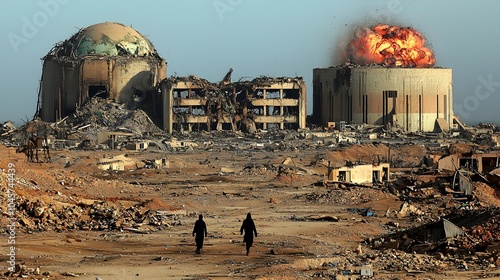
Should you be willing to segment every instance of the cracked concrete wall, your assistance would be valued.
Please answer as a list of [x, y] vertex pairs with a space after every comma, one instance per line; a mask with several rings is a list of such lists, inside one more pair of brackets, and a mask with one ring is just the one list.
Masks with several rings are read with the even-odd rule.
[[155, 58], [125, 57], [108, 58], [104, 60], [91, 58], [74, 60], [47, 57], [44, 62], [42, 73], [42, 79], [40, 87], [40, 95], [41, 105], [39, 114], [42, 120], [52, 122], [63, 118], [75, 112], [77, 107], [81, 105], [91, 94], [91, 86], [104, 87], [108, 93], [108, 98], [118, 102], [132, 104], [134, 95], [139, 92], [143, 95], [151, 94], [155, 91], [157, 83], [166, 77], [166, 64], [164, 60], [156, 60]]

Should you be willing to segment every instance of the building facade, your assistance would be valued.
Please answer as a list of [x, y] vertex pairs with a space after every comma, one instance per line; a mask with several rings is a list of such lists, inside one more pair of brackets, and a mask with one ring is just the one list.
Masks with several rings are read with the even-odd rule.
[[328, 122], [346, 121], [347, 123], [362, 124], [369, 124], [400, 127], [406, 132], [446, 130], [451, 129], [453, 121], [452, 70], [444, 68], [392, 68], [377, 66], [350, 66], [313, 69], [313, 118], [317, 124], [326, 126]]
[[138, 103], [146, 99], [148, 95], [153, 94], [158, 83], [166, 77], [166, 62], [158, 54], [150, 41], [132, 28], [118, 23], [105, 22], [84, 28], [65, 41], [57, 44], [43, 59], [43, 66], [37, 110], [37, 115], [43, 120], [51, 122], [59, 120], [71, 114], [89, 98], [96, 96], [112, 99], [121, 103]]
[[300, 129], [306, 127], [306, 89], [305, 82], [300, 78], [280, 77], [276, 78], [262, 77], [249, 81], [212, 83], [195, 76], [188, 77], [175, 77], [164, 80], [161, 85], [163, 121], [164, 130], [168, 132], [184, 130], [188, 131], [197, 130], [241, 130], [247, 132], [251, 132], [257, 129], [277, 128], [282, 129]]

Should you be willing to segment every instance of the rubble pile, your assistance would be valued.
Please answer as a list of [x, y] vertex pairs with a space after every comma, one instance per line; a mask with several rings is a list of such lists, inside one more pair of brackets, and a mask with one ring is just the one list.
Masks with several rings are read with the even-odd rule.
[[474, 185], [474, 195], [477, 199], [479, 204], [484, 207], [500, 207], [500, 200], [497, 195], [498, 189], [497, 187], [492, 187], [487, 184], [483, 182], [475, 182]]
[[277, 171], [277, 168], [274, 166], [269, 164], [261, 165], [262, 164], [248, 163], [250, 164], [246, 164], [242, 171], [242, 173], [246, 174], [257, 175], [263, 175], [268, 173], [269, 172], [273, 172]]
[[109, 100], [97, 97], [93, 97], [86, 102], [82, 107], [78, 108], [75, 113], [55, 123], [49, 123], [36, 119], [29, 122], [18, 128], [16, 128], [9, 122], [4, 123], [0, 132], [0, 142], [7, 146], [24, 146], [28, 140], [34, 138], [43, 138], [45, 145], [53, 145], [55, 139], [74, 142], [76, 146], [83, 148], [90, 145], [97, 140], [97, 132], [117, 132], [130, 133], [137, 138], [142, 138], [150, 136], [159, 136], [158, 139], [164, 138], [165, 134], [161, 129], [157, 127], [149, 117], [143, 110], [130, 108], [125, 104], [119, 104]]
[[427, 255], [412, 253], [408, 253], [392, 249], [388, 249], [380, 252], [368, 254], [360, 261], [369, 262], [379, 270], [384, 271], [399, 272], [403, 271], [412, 274], [412, 273], [416, 274], [424, 272], [440, 272], [444, 270], [456, 269], [461, 271], [470, 270], [474, 270], [492, 268], [491, 264], [494, 264], [500, 259], [496, 258], [490, 259], [490, 257], [486, 258], [476, 256], [472, 256], [468, 258], [463, 258], [455, 257], [440, 253], [435, 253], [432, 255]]
[[478, 124], [477, 127], [481, 129], [488, 129], [492, 131], [493, 132], [500, 132], [500, 130], [498, 126], [496, 124], [492, 123], [486, 123], [482, 122]]
[[[16, 279], [20, 278], [27, 279], [38, 279], [42, 280], [49, 279], [66, 279], [70, 277], [74, 277], [85, 276], [87, 273], [80, 273], [64, 272], [60, 273], [46, 270], [47, 271], [43, 271], [40, 266], [33, 267], [29, 267], [23, 262], [21, 263], [16, 263], [14, 267], [10, 267], [2, 274], [9, 279]], [[96, 277], [96, 279], [101, 279], [100, 277]]]
[[25, 144], [30, 139], [34, 139], [39, 137], [43, 139], [49, 135], [54, 135], [55, 131], [53, 128], [53, 124], [49, 123], [39, 120], [35, 120], [26, 123], [18, 128], [14, 127], [11, 122], [4, 123], [5, 131], [6, 132], [0, 133], [0, 142], [6, 146], [21, 146]]
[[348, 162], [359, 164], [367, 163], [392, 162], [393, 167], [416, 167], [421, 165], [423, 159], [427, 152], [425, 145], [388, 145], [376, 143], [363, 143], [361, 144], [356, 144], [343, 149], [338, 149], [328, 152], [326, 157], [330, 162], [342, 165], [344, 165]]
[[294, 199], [305, 199], [308, 203], [317, 204], [324, 204], [347, 205], [355, 205], [365, 203], [369, 201], [377, 200], [386, 198], [393, 197], [390, 193], [382, 191], [381, 189], [376, 189], [361, 187], [349, 187], [341, 184], [338, 189], [329, 189], [322, 192], [314, 192], [306, 194], [300, 195], [296, 195]]
[[51, 273], [47, 271], [42, 273], [39, 265], [35, 268], [29, 268], [25, 265], [23, 264], [16, 263], [13, 269], [14, 270], [8, 270], [2, 274], [6, 277], [19, 278], [26, 278], [31, 277], [31, 279], [45, 279], [45, 277], [50, 277]]
[[[347, 256], [348, 263], [335, 266], [338, 268], [331, 271], [335, 274], [353, 274], [353, 270], [345, 268], [354, 267], [361, 267], [367, 264], [369, 264], [381, 271], [400, 272], [402, 271], [410, 273], [435, 272], [443, 270], [445, 268], [454, 266], [453, 260], [452, 262], [442, 260], [438, 260], [433, 256], [407, 253], [395, 250], [384, 250], [386, 251], [372, 252], [362, 255], [349, 252], [343, 254]], [[462, 263], [456, 265], [461, 267]]]
[[[294, 272], [296, 278], [359, 279], [408, 279], [413, 278], [420, 279], [418, 275], [424, 273], [442, 273], [446, 275], [446, 271], [455, 270], [464, 272], [469, 271], [484, 270], [484, 277], [494, 277], [500, 275], [494, 270], [500, 263], [500, 258], [496, 256], [486, 258], [480, 255], [474, 255], [467, 258], [459, 258], [440, 253], [429, 255], [413, 253], [408, 253], [393, 249], [374, 251], [367, 248], [362, 249], [359, 247], [354, 250], [347, 250], [338, 252], [333, 255], [315, 259], [302, 259], [291, 263], [281, 264], [274, 267], [278, 272], [287, 269]], [[398, 274], [400, 277], [395, 276], [386, 278], [378, 275], [376, 271]]]
[[472, 252], [476, 252], [489, 251], [489, 252], [496, 251], [499, 253], [498, 249], [500, 249], [500, 227], [499, 223], [500, 219], [500, 210], [497, 208], [488, 209], [479, 211], [468, 212], [466, 216], [459, 217], [463, 224], [464, 223], [463, 227], [466, 228], [464, 235], [456, 236], [455, 245], [459, 248], [463, 248]]
[[201, 93], [208, 94], [214, 94], [213, 91], [218, 91], [219, 89], [216, 83], [213, 83], [205, 79], [199, 77], [195, 75], [191, 75], [187, 76], [172, 76], [165, 81], [164, 82], [171, 84], [176, 84], [180, 82], [190, 82], [197, 86], [198, 86], [204, 89], [205, 90]]
[[42, 199], [37, 199], [29, 197], [18, 196], [16, 202], [18, 206], [16, 209], [15, 216], [24, 230], [29, 232], [40, 231], [54, 231], [91, 230], [103, 231], [126, 230], [142, 233], [147, 233], [164, 229], [167, 227], [180, 225], [179, 215], [182, 215], [186, 211], [182, 211], [170, 209], [158, 210], [151, 206], [151, 201], [138, 202], [129, 207], [122, 206], [105, 201], [90, 200], [82, 199], [78, 202], [74, 203], [70, 203], [55, 201], [46, 202]]
[[[438, 273], [448, 270], [483, 270], [500, 266], [500, 202], [497, 188], [500, 184], [500, 163], [498, 128], [491, 124], [481, 124], [477, 127], [445, 134], [415, 133], [405, 134], [397, 128], [387, 129], [381, 126], [347, 124], [344, 131], [323, 128], [298, 130], [258, 129], [248, 134], [235, 130], [227, 131], [175, 132], [171, 135], [164, 134], [143, 111], [102, 99], [92, 98], [75, 113], [55, 123], [34, 120], [17, 129], [8, 121], [0, 127], [0, 141], [5, 144], [22, 145], [33, 135], [52, 135], [50, 139], [81, 142], [100, 136], [112, 143], [94, 145], [94, 149], [104, 146], [101, 154], [81, 151], [54, 151], [51, 162], [35, 165], [31, 162], [24, 163], [20, 156], [13, 158], [21, 176], [16, 177], [16, 220], [24, 232], [64, 231], [126, 231], [144, 234], [175, 226], [188, 226], [180, 219], [188, 213], [183, 208], [173, 208], [156, 199], [141, 201], [131, 197], [147, 195], [160, 196], [169, 190], [170, 196], [187, 201], [201, 194], [192, 188], [206, 189], [202, 194], [208, 197], [207, 187], [228, 185], [245, 188], [256, 180], [259, 186], [291, 186], [285, 191], [288, 199], [290, 192], [298, 204], [317, 209], [323, 206], [339, 212], [334, 215], [298, 217], [292, 214], [291, 221], [318, 222], [334, 222], [336, 227], [358, 220], [356, 216], [363, 216], [357, 223], [369, 224], [371, 230], [356, 236], [370, 247], [339, 252], [342, 262], [324, 262], [321, 270], [302, 272], [309, 277], [335, 277], [340, 274], [351, 275], [358, 273], [353, 267], [370, 265], [381, 271], [415, 273], [429, 272]], [[205, 89], [197, 92], [197, 97], [215, 98], [212, 94], [224, 86], [189, 77]], [[0, 177], [0, 206], [5, 223], [7, 215], [7, 177], [3, 172]], [[282, 189], [275, 188], [269, 201], [275, 209], [283, 200]], [[229, 190], [221, 193], [234, 204], [246, 196]], [[15, 275], [24, 276], [36, 275], [34, 270], [19, 267]], [[349, 230], [343, 229], [327, 237], [340, 238]], [[158, 148], [142, 155], [147, 148], [138, 148], [141, 144]], [[253, 192], [260, 188], [252, 187], [252, 198], [263, 198]], [[276, 82], [266, 78], [251, 83]], [[331, 253], [336, 247], [317, 250]], [[132, 153], [108, 151], [130, 149]], [[169, 159], [161, 147], [168, 147]], [[171, 191], [169, 181], [175, 182]], [[6, 234], [7, 226], [0, 230]], [[162, 156], [150, 156], [154, 152]]]
[[135, 133], [140, 136], [147, 134], [164, 134], [162, 130], [155, 125], [145, 112], [139, 109], [129, 109], [126, 104], [119, 104], [106, 99], [95, 97], [90, 99], [80, 108], [78, 108], [76, 112], [57, 124], [57, 128], [62, 129], [69, 129], [68, 134], [76, 131], [83, 132], [88, 131], [92, 132], [103, 131], [119, 131]]
[[[496, 208], [466, 210], [462, 209], [456, 210], [449, 214], [440, 217], [441, 221], [434, 221], [429, 223], [407, 229], [400, 229], [395, 233], [384, 236], [380, 238], [366, 240], [368, 244], [377, 249], [388, 249], [404, 251], [410, 253], [414, 252], [432, 254], [440, 253], [451, 258], [459, 258], [463, 256], [476, 256], [481, 259], [481, 262], [492, 262], [492, 258], [496, 261], [498, 257], [500, 246], [500, 226], [498, 222], [500, 218], [500, 211]], [[455, 236], [448, 236], [452, 230], [456, 232]], [[442, 221], [449, 221], [444, 224]], [[500, 265], [499, 261], [496, 265]]]
[[3, 135], [15, 130], [16, 128], [12, 122], [13, 121], [5, 121], [0, 127], [0, 136], [4, 136]]

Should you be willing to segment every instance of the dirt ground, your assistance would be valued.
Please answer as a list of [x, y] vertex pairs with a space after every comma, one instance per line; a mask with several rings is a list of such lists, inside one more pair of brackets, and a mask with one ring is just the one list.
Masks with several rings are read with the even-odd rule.
[[[85, 200], [99, 200], [123, 207], [139, 202], [150, 201], [144, 206], [152, 210], [181, 210], [186, 214], [175, 216], [175, 222], [163, 227], [150, 228], [147, 234], [124, 230], [67, 230], [54, 228], [42, 231], [28, 229], [20, 225], [16, 229], [16, 263], [25, 265], [28, 270], [39, 267], [40, 275], [30, 274], [29, 279], [146, 279], [232, 279], [239, 278], [262, 279], [360, 279], [359, 275], [340, 275], [338, 272], [357, 269], [353, 264], [372, 265], [376, 279], [496, 279], [500, 272], [496, 267], [486, 270], [467, 270], [444, 265], [438, 270], [429, 271], [425, 269], [427, 261], [434, 261], [431, 257], [387, 251], [382, 253], [363, 245], [365, 239], [388, 233], [387, 222], [394, 222], [406, 227], [412, 221], [394, 216], [385, 217], [385, 212], [398, 211], [403, 201], [386, 190], [374, 188], [328, 188], [318, 183], [324, 179], [326, 165], [318, 162], [318, 151], [273, 152], [257, 151], [245, 152], [223, 151], [167, 153], [127, 153], [131, 157], [155, 158], [161, 156], [168, 157], [170, 167], [163, 169], [134, 169], [120, 172], [98, 170], [97, 161], [104, 156], [123, 154], [119, 151], [52, 151], [52, 163], [27, 163], [23, 155], [0, 145], [0, 167], [7, 171], [9, 162], [15, 164], [17, 193], [21, 198], [43, 201], [53, 207]], [[239, 230], [242, 222], [249, 211], [253, 217], [259, 234], [248, 257]], [[200, 255], [195, 254], [194, 240], [191, 233], [198, 214], [203, 214], [209, 232]], [[279, 164], [289, 156], [299, 165], [313, 171], [309, 174], [285, 173], [280, 174], [271, 168], [273, 164]], [[7, 230], [2, 230], [0, 244], [3, 252], [0, 257], [2, 272], [7, 272], [9, 247]], [[419, 264], [421, 269], [390, 270], [390, 265], [378, 266], [382, 261], [386, 264], [398, 261], [404, 266], [406, 257]], [[352, 208], [371, 208], [376, 215], [369, 218], [348, 210]], [[333, 153], [324, 157], [353, 157], [348, 151], [343, 154]], [[8, 223], [5, 204], [1, 226], [5, 229]], [[5, 171], [0, 182], [4, 193], [7, 183]], [[369, 147], [364, 153], [369, 153], [375, 148]]]

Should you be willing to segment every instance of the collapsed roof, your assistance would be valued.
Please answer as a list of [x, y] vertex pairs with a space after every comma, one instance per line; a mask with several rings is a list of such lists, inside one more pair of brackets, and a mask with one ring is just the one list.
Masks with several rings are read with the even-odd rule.
[[87, 56], [127, 56], [131, 55], [144, 57], [149, 56], [158, 57], [158, 54], [150, 41], [134, 29], [119, 23], [107, 22], [95, 24], [80, 30], [68, 39], [55, 45], [48, 54], [48, 56], [80, 58]]

